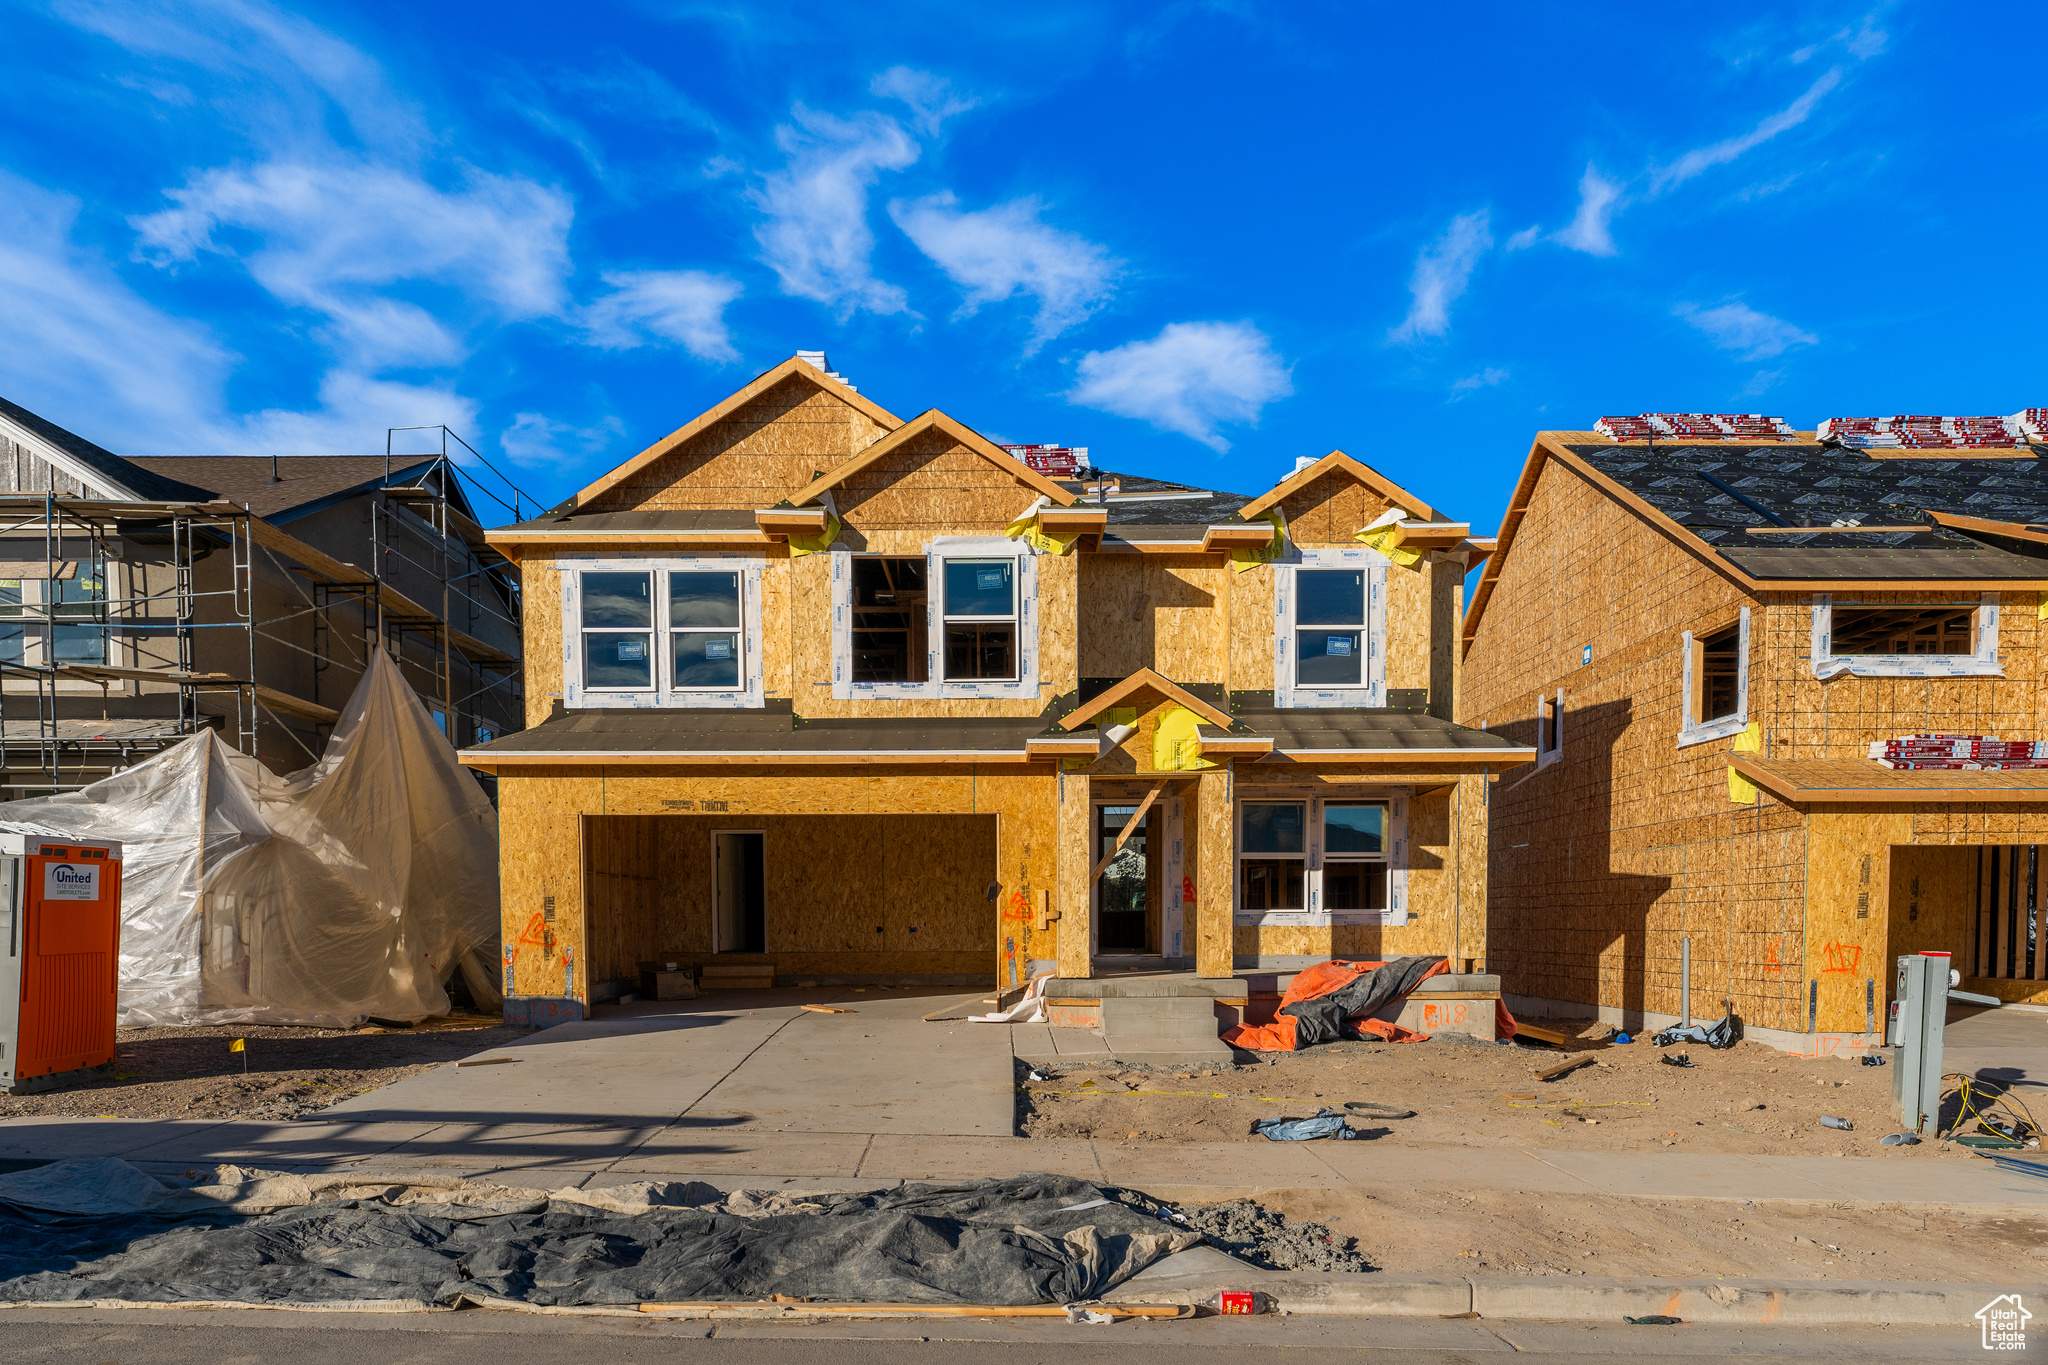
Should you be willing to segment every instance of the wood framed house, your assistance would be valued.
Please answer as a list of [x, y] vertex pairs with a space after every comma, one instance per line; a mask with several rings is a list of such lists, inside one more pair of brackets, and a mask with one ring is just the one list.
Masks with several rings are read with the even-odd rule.
[[1092, 470], [1051, 477], [937, 409], [904, 421], [808, 359], [781, 363], [539, 519], [490, 533], [491, 544], [519, 561], [527, 596], [529, 730], [464, 751], [464, 761], [500, 777], [508, 1008], [542, 1022], [634, 988], [644, 963], [698, 967], [712, 984], [918, 982], [1014, 987], [1054, 965], [1063, 979], [1136, 969], [1226, 980], [1241, 969], [1408, 951], [1483, 957], [1485, 783], [1534, 752], [1451, 722], [1462, 577], [1476, 553], [1466, 529], [1344, 454], [1322, 457], [1258, 499]]
[[1872, 743], [1924, 732], [2043, 739], [2043, 625], [2048, 603], [2048, 448], [1856, 451], [1794, 432], [1784, 441], [1614, 441], [1592, 431], [1539, 433], [1464, 623], [1461, 720], [1538, 746], [1539, 763], [1499, 788], [1492, 811], [1489, 961], [1518, 1013], [1598, 1013], [1627, 1029], [1718, 1017], [1729, 1001], [1755, 1038], [1819, 1053], [1881, 1041], [1897, 954], [1948, 950], [1974, 992], [2048, 1002], [2048, 771], [1896, 770], [1870, 757]]

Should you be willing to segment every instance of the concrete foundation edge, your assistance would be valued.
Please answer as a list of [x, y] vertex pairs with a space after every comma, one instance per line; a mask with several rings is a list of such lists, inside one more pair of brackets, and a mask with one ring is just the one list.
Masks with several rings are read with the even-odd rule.
[[1746, 1325], [1818, 1325], [1835, 1324], [1972, 1325], [1976, 1312], [2003, 1294], [2048, 1297], [2048, 1285], [1826, 1281], [1678, 1280], [1574, 1277], [1487, 1278], [1448, 1280], [1378, 1274], [1257, 1271], [1232, 1275], [1139, 1276], [1105, 1296], [1111, 1301], [1153, 1304], [1197, 1304], [1221, 1289], [1256, 1289], [1272, 1295], [1280, 1309], [1291, 1313], [1372, 1316], [1455, 1316], [1470, 1312], [1483, 1318], [1620, 1321], [1624, 1317], [1666, 1315], [1689, 1322]]
[[[1503, 1001], [1516, 1019], [1582, 1018], [1589, 1014], [1644, 1041], [1663, 1028], [1681, 1023], [1679, 1016], [1642, 1010], [1504, 993]], [[1744, 1038], [1805, 1058], [1850, 1057], [1885, 1046], [1882, 1033], [1803, 1033], [1749, 1026], [1745, 1021]], [[1695, 1013], [1692, 1023], [1712, 1024], [1720, 1018], [1718, 1011], [1709, 1014]]]

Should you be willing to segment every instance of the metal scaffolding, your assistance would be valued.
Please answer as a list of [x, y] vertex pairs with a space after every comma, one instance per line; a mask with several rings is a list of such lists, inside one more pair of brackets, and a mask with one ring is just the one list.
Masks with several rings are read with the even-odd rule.
[[[466, 721], [479, 738], [502, 724], [478, 709], [486, 699], [500, 700], [514, 718], [522, 709], [519, 658], [479, 637], [487, 618], [521, 637], [519, 582], [511, 563], [484, 544], [482, 528], [450, 500], [458, 486], [522, 515], [537, 505], [446, 428], [393, 428], [383, 485], [372, 490], [369, 567], [337, 560], [243, 506], [228, 503], [90, 499], [57, 493], [0, 495], [0, 544], [20, 553], [40, 529], [43, 555], [0, 563], [0, 787], [9, 796], [79, 787], [215, 724], [241, 753], [294, 765], [314, 760], [347, 692], [323, 698], [322, 676], [345, 660], [351, 689], [374, 644], [402, 666], [424, 667], [405, 650], [409, 638], [427, 646], [431, 686], [414, 684], [455, 744]], [[116, 683], [159, 684], [176, 695], [172, 714], [115, 716], [108, 689]], [[404, 484], [394, 481], [391, 442], [399, 431], [440, 431], [440, 450], [425, 469], [408, 463]], [[272, 650], [310, 655], [312, 696], [300, 697], [263, 681]], [[265, 753], [264, 717], [298, 750]], [[311, 619], [311, 648], [279, 632], [304, 617]], [[223, 648], [194, 649], [207, 631], [240, 633]], [[90, 709], [91, 695], [80, 683], [100, 686], [100, 718], [65, 713]], [[394, 582], [441, 596], [437, 614]], [[472, 462], [504, 484], [502, 494], [459, 465]], [[225, 575], [194, 568], [224, 551]], [[286, 718], [313, 725], [311, 745]], [[448, 455], [451, 440], [471, 457], [461, 463]], [[213, 663], [230, 665], [199, 672], [197, 652]], [[287, 599], [270, 610], [259, 599], [268, 593]], [[164, 546], [162, 555], [134, 554], [137, 547]]]

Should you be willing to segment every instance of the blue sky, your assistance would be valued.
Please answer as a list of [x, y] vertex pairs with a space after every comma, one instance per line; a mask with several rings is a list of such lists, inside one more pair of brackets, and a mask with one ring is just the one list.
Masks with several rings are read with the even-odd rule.
[[0, 136], [0, 393], [124, 454], [382, 452], [386, 426], [445, 421], [547, 503], [567, 494], [797, 349], [813, 349], [900, 416], [937, 406], [1000, 440], [1088, 445], [1107, 467], [1255, 493], [1307, 456], [1343, 447], [1451, 513], [1493, 527], [1535, 430], [1648, 410], [1767, 411], [1807, 428], [1828, 415], [2007, 412], [2048, 403], [2038, 319], [2047, 264], [2036, 199], [2048, 120], [2024, 60], [2048, 28], [2031, 6], [1034, 4], [1030, 5], [346, 4], [60, 0], [0, 7], [12, 61]]

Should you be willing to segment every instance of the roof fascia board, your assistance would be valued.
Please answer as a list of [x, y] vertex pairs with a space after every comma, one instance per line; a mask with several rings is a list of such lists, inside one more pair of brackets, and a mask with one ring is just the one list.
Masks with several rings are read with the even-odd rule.
[[463, 750], [457, 753], [462, 765], [488, 770], [503, 766], [583, 767], [716, 764], [738, 766], [876, 765], [887, 766], [1002, 764], [1023, 764], [1051, 761], [1034, 757], [1022, 750], [970, 751], [877, 750], [859, 751], [628, 751], [515, 751]]
[[1211, 703], [1203, 700], [1152, 669], [1144, 668], [1133, 674], [1060, 720], [1061, 728], [1071, 731], [1095, 719], [1110, 708], [1149, 687], [1228, 732], [1234, 724], [1232, 718]]
[[1079, 497], [934, 407], [905, 423], [849, 460], [842, 463], [789, 497], [792, 504], [799, 507], [841, 484], [886, 457], [917, 436], [936, 428], [973, 451], [1026, 487], [1062, 508], [1071, 506]]
[[46, 462], [63, 470], [86, 487], [104, 489], [120, 500], [143, 501], [151, 500], [137, 493], [132, 486], [117, 483], [99, 470], [86, 464], [42, 436], [5, 415], [0, 413], [0, 430], [18, 443], [28, 447]]
[[[1493, 591], [1504, 566], [1543, 465], [1554, 460], [1661, 532], [1665, 537], [1738, 586], [1754, 594], [1764, 585], [1721, 557], [1712, 548], [1673, 519], [1569, 451], [1554, 439], [1558, 433], [1539, 432], [1497, 537], [1497, 547], [1486, 566], [1461, 630], [1463, 654], [1468, 656]], [[1784, 584], [1795, 590], [1800, 584]]]
[[792, 377], [801, 378], [856, 409], [881, 426], [893, 430], [903, 425], [899, 418], [803, 360], [792, 357], [772, 369], [578, 492], [571, 506], [583, 506], [745, 404]]
[[1333, 451], [1281, 482], [1268, 492], [1240, 509], [1238, 515], [1248, 520], [1261, 516], [1273, 506], [1328, 473], [1341, 471], [1376, 491], [1414, 516], [1432, 522], [1444, 520], [1434, 509], [1363, 463], [1339, 450]]

